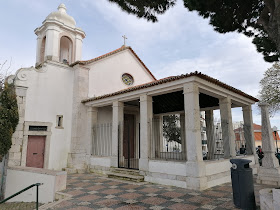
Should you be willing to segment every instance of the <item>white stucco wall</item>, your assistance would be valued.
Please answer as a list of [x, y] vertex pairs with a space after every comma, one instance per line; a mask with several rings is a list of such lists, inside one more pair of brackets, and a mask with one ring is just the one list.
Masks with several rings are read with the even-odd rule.
[[98, 108], [98, 124], [111, 123], [112, 123], [112, 107], [110, 106], [106, 106], [108, 107], [104, 107]]
[[[33, 184], [38, 183], [43, 183], [39, 187], [39, 203], [44, 203], [53, 202], [55, 197], [55, 193], [62, 190], [66, 189], [66, 185], [67, 173], [64, 171], [52, 171], [44, 169], [29, 168], [19, 167], [12, 167], [7, 170], [7, 176], [5, 194], [5, 198], [6, 198], [19, 191]], [[9, 200], [9, 202], [32, 202], [36, 201], [36, 186], [32, 188]], [[24, 177], [24, 180], [21, 178]]]
[[133, 76], [134, 80], [134, 84], [131, 86], [134, 86], [153, 81], [153, 79], [147, 71], [139, 62], [131, 52], [129, 49], [123, 51], [116, 54], [110, 56], [99, 61], [95, 62], [89, 66], [90, 70], [89, 75], [89, 97], [99, 96], [102, 95], [131, 87], [124, 84], [121, 77], [123, 73], [128, 73]]
[[[52, 123], [50, 144], [49, 165], [48, 169], [60, 170], [64, 167], [66, 167], [67, 161], [67, 156], [70, 150], [71, 134], [72, 106], [73, 100], [72, 96], [73, 88], [73, 69], [62, 65], [48, 64], [37, 71], [33, 68], [26, 70], [19, 71], [17, 77], [20, 79], [16, 81], [17, 85], [27, 87], [25, 117], [25, 121], [49, 122]], [[63, 129], [56, 128], [56, 115], [63, 115]]]

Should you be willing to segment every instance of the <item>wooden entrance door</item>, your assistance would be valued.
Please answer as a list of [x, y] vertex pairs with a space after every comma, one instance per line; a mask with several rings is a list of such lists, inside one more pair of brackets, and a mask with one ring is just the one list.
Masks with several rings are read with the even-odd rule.
[[139, 158], [137, 152], [137, 146], [135, 132], [135, 116], [131, 114], [125, 114], [124, 117], [123, 129], [122, 138], [121, 143], [119, 140], [118, 163], [118, 167], [132, 169], [138, 169], [139, 167]]
[[123, 145], [123, 157], [124, 155], [125, 159], [134, 158], [134, 153], [135, 143], [134, 138], [135, 140], [134, 129], [134, 115], [129, 114], [125, 114], [124, 117], [124, 128]]
[[26, 161], [26, 166], [29, 167], [43, 168], [44, 166], [44, 160], [45, 142], [46, 136], [28, 136], [27, 154]]

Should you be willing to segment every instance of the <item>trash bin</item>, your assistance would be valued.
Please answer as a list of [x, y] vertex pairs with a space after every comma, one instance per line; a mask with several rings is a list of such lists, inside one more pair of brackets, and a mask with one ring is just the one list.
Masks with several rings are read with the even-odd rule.
[[245, 159], [231, 159], [230, 162], [232, 163], [231, 172], [232, 185], [233, 195], [234, 205], [239, 208], [249, 210], [253, 209], [252, 210], [256, 209], [253, 180], [252, 168], [249, 167], [249, 163], [253, 161]]

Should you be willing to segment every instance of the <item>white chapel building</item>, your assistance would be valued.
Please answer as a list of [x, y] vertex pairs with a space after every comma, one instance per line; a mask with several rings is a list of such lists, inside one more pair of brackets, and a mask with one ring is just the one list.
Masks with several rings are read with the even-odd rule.
[[[116, 168], [122, 168], [137, 171], [147, 181], [177, 186], [192, 189], [204, 189], [230, 181], [230, 165], [229, 158], [236, 158], [235, 140], [232, 122], [231, 108], [242, 107], [243, 111], [247, 154], [247, 159], [251, 159], [253, 168], [256, 162], [251, 105], [259, 100], [220, 81], [198, 72], [158, 79], [156, 79], [130, 46], [125, 45], [113, 51], [90, 60], [82, 60], [82, 53], [83, 40], [86, 36], [85, 32], [76, 26], [75, 19], [67, 14], [65, 4], [60, 4], [57, 11], [48, 15], [40, 27], [34, 29], [37, 36], [37, 50], [35, 67], [20, 69], [8, 80], [15, 83], [19, 110], [20, 120], [16, 131], [13, 136], [13, 144], [9, 154], [9, 166], [32, 167], [81, 173], [87, 171], [107, 173]], [[223, 154], [219, 154], [217, 158], [214, 134], [214, 127], [213, 110], [220, 110], [221, 124], [223, 140]], [[207, 161], [203, 159], [202, 150], [201, 128], [200, 117], [202, 111], [205, 115], [207, 143], [208, 152]]]

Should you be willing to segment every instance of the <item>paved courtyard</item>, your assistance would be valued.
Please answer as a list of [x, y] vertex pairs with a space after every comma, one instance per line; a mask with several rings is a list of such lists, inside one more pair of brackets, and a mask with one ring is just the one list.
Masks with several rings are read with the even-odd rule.
[[[106, 178], [95, 174], [76, 174], [72, 175], [68, 175], [67, 189], [62, 192], [72, 195], [70, 199], [63, 201], [48, 209], [68, 210], [73, 209], [79, 210], [100, 209], [175, 209], [173, 210], [180, 209], [181, 210], [186, 209], [191, 210], [195, 209], [200, 210], [211, 209], [209, 210], [236, 209], [233, 204], [231, 183], [229, 183], [206, 190], [202, 192], [175, 187], [148, 183], [135, 183]], [[267, 188], [269, 186], [259, 185], [255, 185], [256, 197], [257, 203], [259, 202], [258, 191], [263, 188]]]

